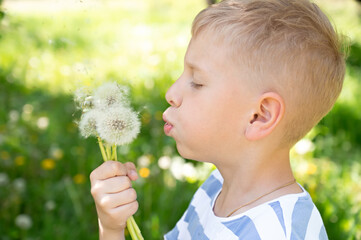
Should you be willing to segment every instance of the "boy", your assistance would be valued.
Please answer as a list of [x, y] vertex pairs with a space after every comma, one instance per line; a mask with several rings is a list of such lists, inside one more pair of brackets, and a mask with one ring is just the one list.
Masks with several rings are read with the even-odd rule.
[[[183, 73], [167, 92], [166, 99], [171, 106], [164, 112], [164, 132], [175, 139], [179, 153], [185, 158], [214, 163], [217, 168], [195, 194], [187, 210], [172, 231], [165, 235], [166, 239], [328, 239], [320, 214], [307, 193], [295, 180], [289, 163], [289, 149], [300, 139], [331, 109], [341, 90], [345, 71], [344, 58], [340, 50], [340, 41], [327, 18], [316, 5], [305, 0], [226, 0], [200, 12], [194, 20], [191, 40], [185, 57]], [[101, 239], [124, 239], [124, 230], [126, 219], [137, 211], [136, 192], [131, 187], [131, 180], [137, 179], [134, 165], [130, 163], [106, 162], [91, 173], [92, 191], [98, 214]]]

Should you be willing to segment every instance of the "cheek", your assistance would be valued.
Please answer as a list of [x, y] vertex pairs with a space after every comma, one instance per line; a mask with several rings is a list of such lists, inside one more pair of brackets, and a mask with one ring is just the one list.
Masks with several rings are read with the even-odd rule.
[[212, 142], [216, 140], [228, 131], [224, 131], [224, 126], [225, 124], [224, 119], [222, 116], [222, 111], [220, 111], [216, 108], [204, 108], [200, 107], [199, 109], [190, 113], [188, 118], [182, 120], [182, 125], [185, 132], [184, 133], [191, 144], [196, 145], [208, 145]]
[[189, 135], [190, 134], [196, 138], [200, 137], [205, 138], [213, 138], [220, 137], [224, 138], [229, 135], [240, 130], [240, 121], [242, 117], [242, 107], [238, 102], [237, 96], [228, 88], [226, 93], [223, 88], [218, 88], [217, 90], [207, 94], [207, 96], [199, 95], [196, 100], [193, 98], [191, 102], [184, 99], [182, 113], [182, 125]]
[[219, 105], [215, 107], [210, 111], [209, 116], [204, 122], [204, 130], [209, 132], [209, 137], [214, 138], [218, 138], [218, 141], [223, 141], [229, 143], [239, 138], [239, 136], [242, 132], [244, 120], [244, 116], [242, 111], [239, 105], [235, 105], [229, 102], [224, 103]]

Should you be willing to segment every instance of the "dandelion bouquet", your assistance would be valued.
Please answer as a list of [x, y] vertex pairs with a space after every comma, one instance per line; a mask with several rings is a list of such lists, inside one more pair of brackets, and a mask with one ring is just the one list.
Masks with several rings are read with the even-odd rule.
[[[117, 161], [117, 146], [130, 143], [136, 138], [140, 130], [140, 122], [137, 113], [132, 110], [128, 96], [128, 88], [125, 87], [113, 82], [109, 82], [102, 85], [93, 91], [92, 92], [86, 89], [78, 89], [75, 93], [75, 101], [82, 110], [82, 115], [79, 124], [80, 134], [86, 138], [92, 136], [97, 137], [101, 153], [104, 161], [112, 160]], [[127, 228], [133, 240], [142, 240], [143, 238], [132, 215], [127, 221]]]

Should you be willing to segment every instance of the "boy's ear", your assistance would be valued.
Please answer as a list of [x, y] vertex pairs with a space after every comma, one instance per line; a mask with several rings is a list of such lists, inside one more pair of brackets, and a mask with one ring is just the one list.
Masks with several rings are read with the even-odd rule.
[[258, 140], [270, 134], [279, 123], [282, 118], [283, 118], [285, 109], [284, 101], [280, 95], [274, 92], [268, 92], [263, 94], [260, 98], [257, 106], [249, 120], [249, 123], [246, 129], [245, 134], [246, 138], [251, 141]]

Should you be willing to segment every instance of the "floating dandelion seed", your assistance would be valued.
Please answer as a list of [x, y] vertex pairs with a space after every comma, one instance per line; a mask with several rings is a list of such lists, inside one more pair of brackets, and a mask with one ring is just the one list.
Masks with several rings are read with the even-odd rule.
[[113, 145], [121, 145], [130, 143], [134, 139], [135, 139], [138, 134], [140, 130], [140, 122], [137, 114], [129, 108], [123, 107], [118, 107], [116, 108], [112, 108], [105, 112], [98, 122], [97, 129], [101, 138], [105, 140], [108, 144]]
[[128, 97], [129, 91], [127, 87], [121, 86], [118, 84], [114, 82], [108, 82], [110, 83], [106, 83], [95, 90], [94, 95], [94, 104], [96, 108], [105, 109], [112, 107], [121, 105], [125, 106], [129, 106], [129, 102]]
[[79, 123], [79, 127], [81, 135], [86, 138], [87, 138], [90, 136], [96, 136], [98, 135], [96, 127], [98, 119], [99, 119], [102, 113], [95, 109], [90, 110], [90, 111], [83, 113], [82, 117]]

